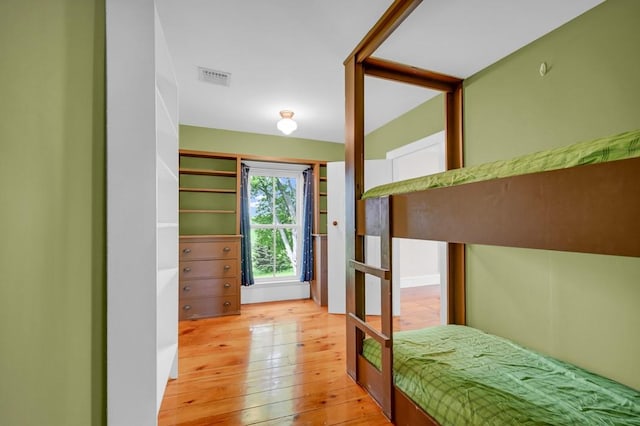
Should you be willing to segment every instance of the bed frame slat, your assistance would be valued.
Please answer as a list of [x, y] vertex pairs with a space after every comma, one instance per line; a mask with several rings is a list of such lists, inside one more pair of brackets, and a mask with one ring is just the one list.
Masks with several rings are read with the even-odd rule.
[[390, 273], [392, 272], [388, 269], [385, 269], [360, 262], [354, 260], [350, 260], [350, 265], [358, 271], [371, 275], [372, 275], [384, 280], [389, 280], [391, 276]]
[[354, 325], [364, 332], [371, 336], [372, 338], [385, 347], [391, 347], [391, 338], [388, 336], [380, 332], [371, 326], [365, 321], [362, 320], [350, 312], [348, 315], [349, 320], [354, 323]]

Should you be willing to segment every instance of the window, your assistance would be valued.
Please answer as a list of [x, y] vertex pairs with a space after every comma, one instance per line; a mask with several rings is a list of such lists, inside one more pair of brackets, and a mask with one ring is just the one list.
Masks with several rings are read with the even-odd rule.
[[249, 175], [249, 198], [251, 231], [252, 264], [254, 276], [257, 282], [263, 282], [293, 279], [299, 276], [299, 264], [298, 260], [301, 256], [302, 214], [301, 210], [303, 185], [302, 173], [299, 166], [295, 165], [292, 169], [283, 169], [288, 166], [279, 164], [280, 169], [251, 167]]

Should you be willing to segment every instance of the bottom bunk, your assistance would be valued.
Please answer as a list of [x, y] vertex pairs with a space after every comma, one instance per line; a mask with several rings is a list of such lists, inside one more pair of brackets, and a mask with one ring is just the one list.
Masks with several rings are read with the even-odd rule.
[[[524, 348], [510, 341], [467, 326], [447, 325], [417, 330], [397, 332], [393, 336], [393, 378], [395, 385], [395, 419], [397, 424], [480, 425], [493, 424], [543, 424], [564, 425], [587, 424], [640, 425], [640, 393], [624, 385], [569, 364]], [[367, 337], [362, 344], [361, 371], [367, 375], [376, 375], [381, 368], [381, 346], [373, 339]], [[370, 390], [375, 397], [375, 389]]]

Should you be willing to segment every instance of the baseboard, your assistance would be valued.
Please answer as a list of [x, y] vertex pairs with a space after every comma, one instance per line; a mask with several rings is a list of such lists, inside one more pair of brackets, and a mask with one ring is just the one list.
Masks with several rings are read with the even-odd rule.
[[430, 274], [426, 275], [407, 277], [401, 277], [400, 282], [400, 287], [403, 288], [415, 287], [427, 285], [436, 285], [440, 284], [440, 274]]
[[308, 282], [296, 282], [289, 282], [261, 283], [250, 286], [241, 286], [241, 304], [247, 304], [268, 302], [285, 300], [310, 299], [310, 287]]

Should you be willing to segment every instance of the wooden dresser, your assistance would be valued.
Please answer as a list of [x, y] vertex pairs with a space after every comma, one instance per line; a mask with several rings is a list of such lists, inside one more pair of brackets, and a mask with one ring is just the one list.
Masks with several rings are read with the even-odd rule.
[[180, 285], [179, 300], [179, 319], [183, 320], [235, 314], [240, 314], [240, 236], [234, 235], [206, 235], [202, 236], [181, 236], [179, 244], [179, 259], [180, 263], [179, 272]]

